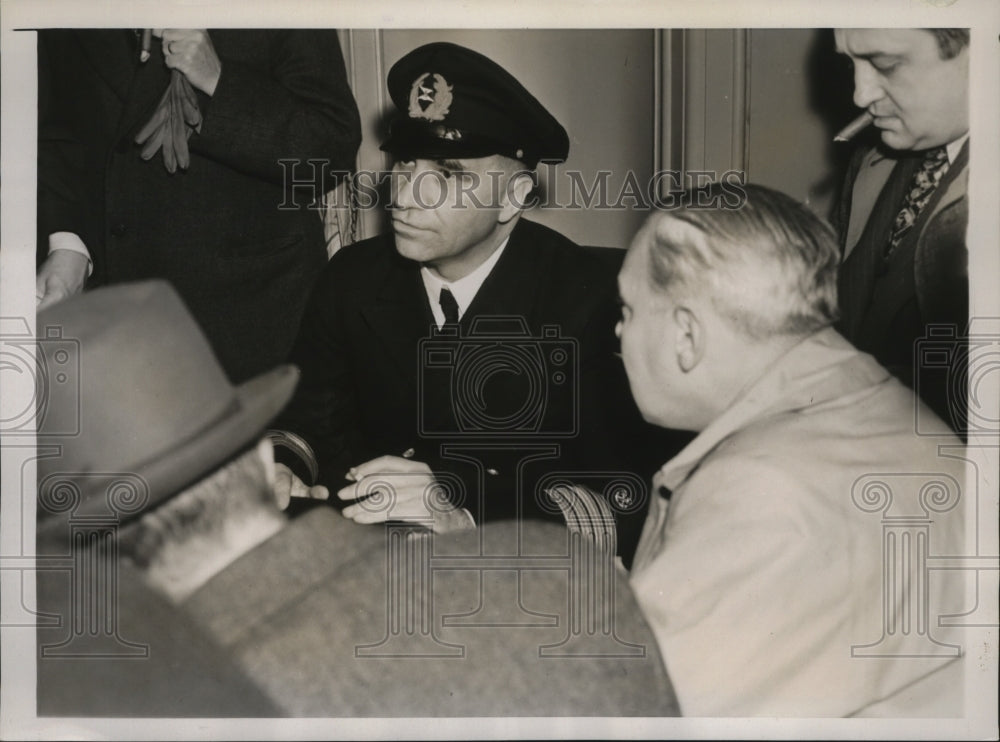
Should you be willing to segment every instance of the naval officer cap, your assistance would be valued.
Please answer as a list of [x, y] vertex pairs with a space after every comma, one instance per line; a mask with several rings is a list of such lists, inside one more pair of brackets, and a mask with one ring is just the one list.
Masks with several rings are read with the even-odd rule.
[[563, 162], [568, 155], [569, 143], [566, 131], [535, 97], [509, 73], [490, 59], [472, 50], [450, 43], [438, 42], [421, 46], [401, 58], [389, 71], [387, 83], [390, 95], [398, 111], [391, 125], [389, 138], [380, 147], [399, 159], [419, 158], [434, 159], [480, 157], [497, 154], [513, 158], [532, 168], [540, 161]]

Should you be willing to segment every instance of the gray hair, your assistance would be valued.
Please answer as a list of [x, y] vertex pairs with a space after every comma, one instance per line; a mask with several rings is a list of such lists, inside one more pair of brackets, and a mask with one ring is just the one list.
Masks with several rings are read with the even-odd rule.
[[925, 29], [934, 35], [938, 45], [939, 55], [941, 59], [946, 60], [954, 58], [965, 48], [969, 46], [970, 40], [970, 29], [942, 28]]
[[262, 507], [277, 508], [265, 465], [258, 453], [256, 447], [252, 447], [222, 467], [121, 529], [118, 538], [120, 554], [128, 558], [140, 569], [148, 568], [168, 546], [177, 546], [189, 543], [197, 538], [209, 538], [220, 531], [228, 520], [237, 519]]
[[[654, 290], [674, 294], [706, 293], [716, 311], [747, 336], [759, 340], [781, 334], [806, 334], [832, 324], [837, 318], [837, 272], [840, 255], [834, 230], [802, 204], [782, 193], [759, 185], [742, 184], [740, 198], [734, 199], [734, 184], [715, 184], [683, 194], [680, 208], [652, 214], [645, 229], [650, 232], [649, 279]], [[664, 226], [672, 219], [686, 223], [700, 232], [702, 239], [677, 240]]]

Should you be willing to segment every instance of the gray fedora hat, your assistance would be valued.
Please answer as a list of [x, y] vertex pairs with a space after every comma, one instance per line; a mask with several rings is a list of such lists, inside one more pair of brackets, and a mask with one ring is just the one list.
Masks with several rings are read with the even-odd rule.
[[203, 333], [174, 289], [162, 280], [104, 287], [72, 298], [39, 313], [37, 320], [39, 534], [66, 534], [66, 521], [75, 516], [128, 519], [181, 491], [254, 443], [291, 397], [299, 376], [296, 367], [285, 364], [235, 387], [230, 383]]

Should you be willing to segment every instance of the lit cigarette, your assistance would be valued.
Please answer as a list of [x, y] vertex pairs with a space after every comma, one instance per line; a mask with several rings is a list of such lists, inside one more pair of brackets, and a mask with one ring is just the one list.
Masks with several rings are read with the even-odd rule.
[[870, 113], [865, 112], [852, 121], [834, 136], [834, 142], [846, 142], [853, 138], [874, 122], [874, 118]]
[[150, 57], [150, 53], [152, 37], [152, 29], [147, 28], [143, 30], [141, 43], [140, 60], [141, 63], [145, 63]]

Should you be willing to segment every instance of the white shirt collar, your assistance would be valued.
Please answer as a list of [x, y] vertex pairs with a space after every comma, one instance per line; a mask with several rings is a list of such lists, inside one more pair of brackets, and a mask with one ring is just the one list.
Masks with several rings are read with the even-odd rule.
[[445, 320], [439, 301], [440, 289], [447, 286], [457, 301], [460, 320], [475, 297], [483, 283], [495, 266], [509, 241], [509, 235], [492, 254], [483, 263], [470, 273], [457, 281], [449, 282], [444, 281], [424, 265], [421, 269], [421, 275], [435, 321], [439, 328], [443, 327]]
[[[954, 162], [961, 150], [963, 146], [969, 138], [968, 132], [957, 139], [945, 145], [946, 153], [950, 164]], [[892, 152], [876, 148], [872, 150], [870, 158], [870, 164], [872, 165], [889, 157], [893, 157]], [[901, 154], [906, 154], [902, 150]]]
[[962, 147], [969, 138], [969, 134], [967, 133], [963, 135], [963, 136], [956, 140], [947, 144], [946, 148], [949, 164], [954, 163]]

